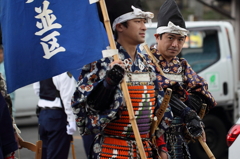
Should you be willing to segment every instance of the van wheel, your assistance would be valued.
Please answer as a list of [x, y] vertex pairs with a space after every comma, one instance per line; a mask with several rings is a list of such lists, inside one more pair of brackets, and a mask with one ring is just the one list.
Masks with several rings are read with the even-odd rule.
[[[205, 131], [207, 139], [207, 144], [210, 149], [215, 157], [215, 158], [219, 158], [223, 156], [223, 154], [227, 151], [225, 151], [227, 147], [226, 142], [226, 137], [227, 131], [224, 124], [217, 116], [209, 114], [210, 115], [206, 115], [203, 119], [204, 125], [205, 123]], [[198, 141], [194, 142], [196, 143], [190, 143], [189, 145], [190, 151], [192, 158], [197, 159], [209, 159], [201, 145], [200, 145]]]

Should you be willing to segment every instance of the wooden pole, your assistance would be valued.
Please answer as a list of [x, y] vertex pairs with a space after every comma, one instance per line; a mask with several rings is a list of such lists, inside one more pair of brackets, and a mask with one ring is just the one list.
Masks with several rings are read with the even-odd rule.
[[[198, 139], [198, 140], [203, 148], [210, 159], [215, 159], [215, 157], [206, 143], [206, 142], [203, 141], [203, 137], [201, 135]], [[199, 113], [199, 116], [202, 120], [203, 118], [204, 117], [207, 105], [205, 104], [203, 104], [201, 109]]]
[[75, 149], [74, 144], [74, 140], [72, 135], [72, 139], [70, 143], [71, 145], [72, 151], [72, 155], [73, 159], [76, 159]]
[[164, 72], [162, 70], [157, 62], [155, 57], [151, 52], [147, 44], [145, 44], [147, 43], [143, 44], [143, 46], [149, 56], [152, 58], [153, 62], [162, 76], [165, 76]]
[[203, 141], [202, 139], [203, 139], [201, 135], [198, 139], [198, 140], [203, 148], [210, 159], [217, 159], [215, 157], [206, 143], [206, 142]]
[[[125, 80], [123, 79], [121, 86], [126, 103], [129, 115], [130, 122], [132, 126], [134, 134], [138, 149], [140, 153], [141, 159], [146, 159], [146, 156], [143, 145], [140, 135], [137, 125], [134, 113], [132, 104], [131, 102], [129, 93], [127, 85]], [[99, 0], [99, 1], [101, 8], [104, 20], [104, 22], [108, 37], [111, 49], [116, 49], [116, 47], [112, 32], [111, 25], [110, 27], [110, 22], [106, 7], [105, 0]], [[119, 59], [118, 55], [114, 55], [114, 60], [119, 60]]]

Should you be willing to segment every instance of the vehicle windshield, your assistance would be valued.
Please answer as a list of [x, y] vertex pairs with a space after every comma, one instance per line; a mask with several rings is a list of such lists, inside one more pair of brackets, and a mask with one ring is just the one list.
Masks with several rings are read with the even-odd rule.
[[201, 31], [190, 31], [189, 36], [188, 36], [184, 45], [181, 53], [180, 56], [186, 59], [191, 66], [195, 72], [200, 72], [214, 63], [219, 59], [219, 48], [217, 31], [213, 30], [205, 30]]

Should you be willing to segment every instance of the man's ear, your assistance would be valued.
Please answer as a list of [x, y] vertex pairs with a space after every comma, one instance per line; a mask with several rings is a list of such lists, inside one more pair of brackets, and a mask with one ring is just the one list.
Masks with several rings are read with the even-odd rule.
[[121, 32], [123, 29], [123, 25], [120, 23], [116, 25], [115, 30], [119, 32]]
[[184, 44], [185, 42], [188, 37], [189, 36], [185, 36], [184, 40]]

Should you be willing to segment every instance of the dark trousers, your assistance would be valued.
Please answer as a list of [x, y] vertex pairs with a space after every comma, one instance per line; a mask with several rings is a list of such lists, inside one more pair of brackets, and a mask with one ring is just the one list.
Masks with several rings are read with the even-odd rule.
[[4, 98], [3, 99], [1, 92], [0, 95], [0, 159], [3, 159], [4, 156], [8, 154], [17, 150], [18, 148], [17, 143], [15, 139], [13, 127], [12, 123], [12, 119], [9, 112], [7, 105]]
[[67, 134], [66, 131], [67, 119], [66, 115], [64, 111], [60, 109], [43, 109], [45, 110], [41, 110], [39, 117], [39, 132], [40, 138], [43, 142], [43, 144], [42, 159], [67, 159], [68, 157], [69, 150], [70, 146], [70, 143], [72, 136]]
[[94, 142], [95, 134], [90, 134], [92, 135], [86, 135], [82, 136], [83, 142], [84, 147], [86, 155], [87, 155], [88, 157], [90, 150], [93, 148], [91, 147], [93, 142]]

